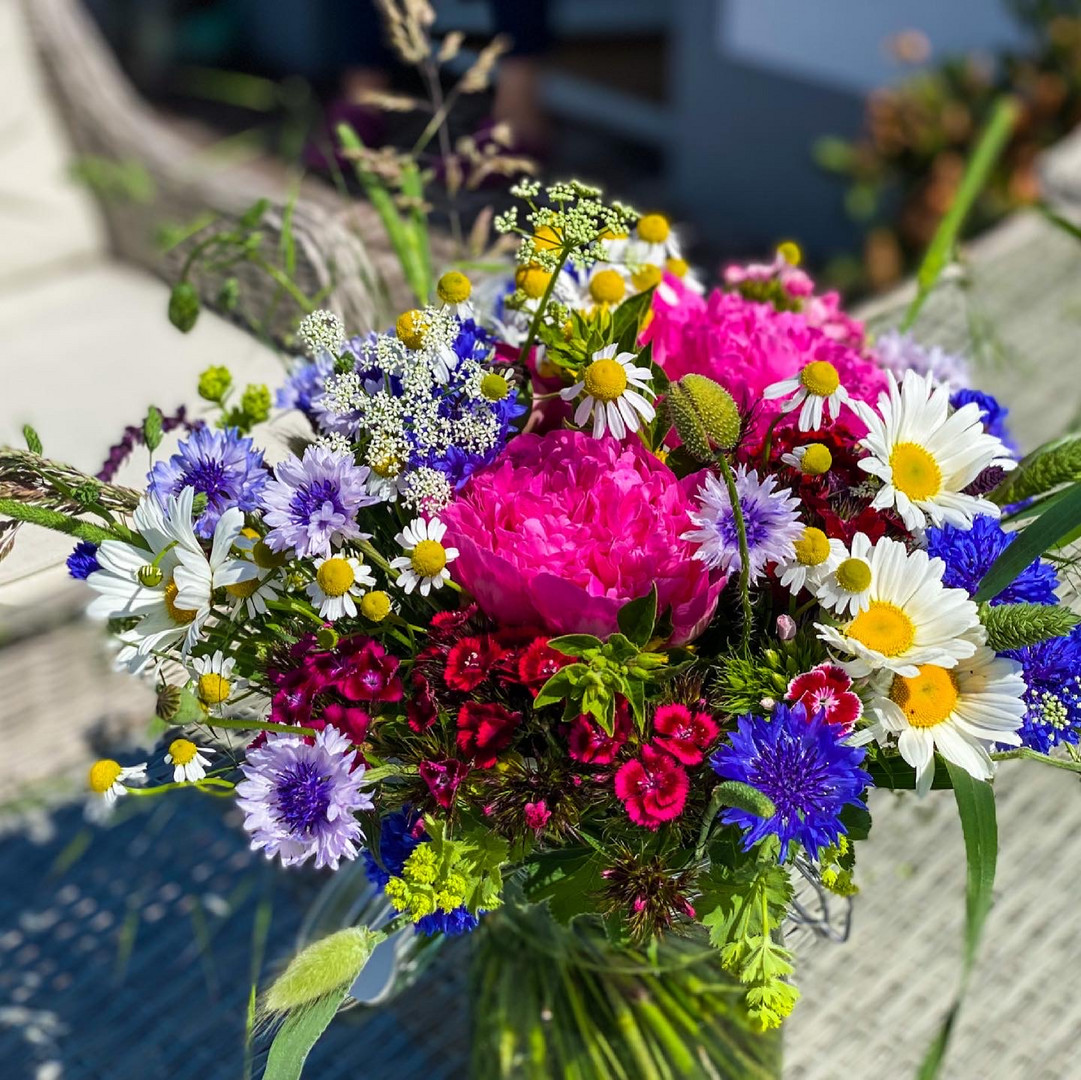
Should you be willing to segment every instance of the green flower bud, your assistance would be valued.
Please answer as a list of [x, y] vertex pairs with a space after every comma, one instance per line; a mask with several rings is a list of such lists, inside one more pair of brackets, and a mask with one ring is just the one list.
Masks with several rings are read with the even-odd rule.
[[325, 626], [319, 629], [316, 633], [316, 641], [320, 649], [328, 651], [334, 649], [337, 645], [339, 641], [339, 636], [333, 627]]
[[295, 956], [267, 991], [263, 1005], [266, 1014], [286, 1013], [316, 1001], [328, 994], [352, 983], [363, 969], [377, 944], [386, 936], [382, 933], [363, 927], [349, 927], [332, 934], [308, 946]]
[[230, 277], [224, 281], [220, 289], [217, 300], [218, 304], [224, 311], [231, 312], [236, 308], [239, 298], [239, 281], [234, 277]]
[[163, 577], [162, 571], [156, 566], [150, 564], [146, 564], [139, 569], [137, 573], [137, 577], [140, 584], [147, 588], [153, 588], [161, 584]]
[[96, 481], [92, 480], [88, 480], [72, 490], [75, 500], [83, 506], [90, 506], [96, 503], [99, 496], [101, 485]]
[[206, 400], [217, 403], [222, 400], [232, 384], [232, 377], [228, 368], [224, 366], [210, 366], [199, 375], [198, 390], [199, 396]]
[[198, 318], [200, 310], [200, 303], [198, 295], [192, 285], [186, 281], [179, 283], [173, 288], [168, 305], [168, 316], [171, 323], [184, 334], [192, 330]]
[[670, 386], [666, 400], [674, 425], [687, 451], [699, 461], [712, 461], [715, 447], [725, 451], [734, 448], [739, 439], [741, 424], [739, 412], [731, 395], [717, 383], [701, 375], [689, 374]]
[[241, 398], [241, 409], [252, 425], [267, 420], [270, 414], [271, 400], [270, 392], [266, 385], [258, 384], [248, 384]]

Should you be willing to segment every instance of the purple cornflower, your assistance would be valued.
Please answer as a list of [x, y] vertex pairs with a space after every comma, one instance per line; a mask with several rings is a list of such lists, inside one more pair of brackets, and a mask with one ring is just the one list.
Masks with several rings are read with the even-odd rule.
[[361, 531], [356, 520], [358, 509], [379, 502], [377, 497], [368, 495], [365, 485], [370, 469], [357, 466], [349, 453], [310, 445], [301, 460], [290, 458], [276, 466], [275, 478], [268, 483], [263, 494], [264, 520], [271, 529], [265, 541], [273, 551], [293, 550], [298, 557], [329, 556], [333, 543], [351, 539], [364, 539], [369, 535]]
[[237, 785], [238, 805], [245, 813], [244, 829], [252, 834], [251, 849], [263, 849], [269, 859], [279, 854], [284, 866], [300, 865], [314, 855], [316, 868], [329, 866], [336, 871], [340, 859], [356, 859], [362, 834], [354, 812], [374, 809], [372, 798], [360, 790], [366, 767], [354, 764], [356, 753], [350, 750], [350, 741], [332, 726], [318, 732], [312, 745], [293, 735], [271, 734], [262, 746], [249, 752], [241, 769], [247, 779]]
[[312, 407], [314, 399], [323, 393], [325, 380], [334, 370], [334, 358], [328, 353], [322, 352], [313, 360], [299, 362], [276, 393], [276, 405], [280, 408], [287, 409], [294, 408], [303, 412], [311, 419], [314, 415]]
[[66, 560], [70, 576], [78, 580], [84, 580], [96, 571], [100, 570], [100, 566], [97, 560], [97, 545], [88, 541], [80, 541]]
[[1081, 626], [1067, 635], [1047, 640], [1001, 654], [1021, 663], [1026, 687], [1024, 698], [1026, 710], [1019, 733], [1025, 746], [1046, 754], [1059, 743], [1077, 744], [1081, 733]]
[[[750, 565], [750, 580], [753, 584], [764, 572], [766, 565], [792, 558], [794, 542], [801, 537], [804, 529], [798, 517], [799, 501], [786, 489], [776, 489], [776, 477], [768, 476], [762, 481], [753, 470], [740, 466], [736, 469], [735, 484], [744, 520]], [[741, 566], [738, 536], [727, 487], [721, 479], [710, 472], [696, 495], [701, 511], [688, 516], [698, 528], [683, 534], [681, 538], [699, 545], [694, 557], [706, 563], [709, 568], [719, 568], [731, 573], [738, 572]]]
[[744, 851], [771, 834], [780, 840], [780, 862], [785, 862], [791, 840], [799, 843], [813, 859], [821, 847], [834, 843], [846, 830], [839, 817], [846, 804], [864, 808], [863, 791], [872, 784], [871, 776], [860, 767], [867, 751], [845, 744], [845, 733], [827, 721], [822, 710], [808, 720], [805, 705], [777, 705], [771, 717], [741, 716], [728, 744], [711, 755], [710, 764], [721, 779], [739, 781], [757, 789], [774, 802], [775, 814], [765, 818], [734, 807], [722, 811], [721, 821], [744, 829]]
[[207, 426], [194, 432], [189, 439], [179, 443], [177, 452], [167, 461], [157, 461], [148, 477], [148, 489], [163, 507], [169, 495], [178, 495], [187, 486], [207, 496], [206, 508], [195, 524], [195, 533], [204, 538], [211, 537], [222, 513], [235, 506], [246, 513], [256, 509], [268, 477], [263, 461], [263, 452], [255, 449], [251, 439], [240, 435], [237, 429], [213, 430]]
[[[928, 555], [942, 559], [947, 566], [942, 581], [946, 587], [963, 589], [974, 596], [981, 580], [1001, 553], [1016, 539], [1017, 533], [1006, 532], [995, 518], [987, 516], [975, 517], [971, 530], [949, 525], [929, 528], [926, 533]], [[1005, 603], [1055, 604], [1058, 581], [1054, 568], [1050, 563], [1037, 559], [1019, 574], [1009, 586], [989, 602], [994, 605]]]

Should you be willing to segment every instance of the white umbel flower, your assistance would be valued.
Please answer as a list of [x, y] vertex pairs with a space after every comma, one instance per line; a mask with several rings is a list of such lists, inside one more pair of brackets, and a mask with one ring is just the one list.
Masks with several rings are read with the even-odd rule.
[[869, 430], [861, 445], [870, 452], [858, 465], [884, 483], [871, 505], [876, 509], [895, 508], [909, 531], [931, 524], [971, 528], [975, 515], [999, 516], [999, 508], [988, 499], [962, 493], [988, 466], [1012, 469], [1016, 465], [1002, 441], [984, 431], [979, 405], [973, 401], [950, 413], [950, 386], [909, 370], [900, 383], [890, 374], [888, 391], [881, 394], [875, 409], [862, 402], [854, 406]]
[[929, 790], [935, 773], [935, 752], [981, 781], [990, 779], [995, 769], [990, 754], [995, 745], [1021, 745], [1019, 731], [1026, 709], [1023, 695], [1026, 689], [1018, 662], [997, 656], [988, 648], [981, 645], [972, 657], [949, 669], [933, 665], [921, 665], [914, 677], [886, 673], [874, 681], [877, 694], [870, 703], [870, 713], [876, 718], [872, 729], [880, 742], [895, 737], [902, 758], [916, 770], [916, 790], [921, 796]]
[[355, 598], [359, 598], [377, 582], [369, 568], [357, 557], [334, 556], [316, 560], [316, 577], [305, 589], [313, 604], [318, 606], [320, 616], [331, 622], [346, 616], [355, 617], [357, 613]]
[[590, 364], [585, 368], [582, 381], [561, 390], [561, 398], [571, 402], [584, 391], [585, 395], [574, 412], [574, 423], [581, 428], [593, 413], [593, 438], [601, 438], [608, 430], [616, 439], [623, 439], [628, 433], [638, 431], [641, 419], [650, 424], [655, 416], [655, 409], [645, 395], [653, 396], [650, 369], [634, 365], [635, 355], [630, 353], [617, 353], [617, 346], [612, 344], [594, 353]]
[[851, 620], [838, 627], [816, 623], [820, 639], [833, 649], [852, 658], [841, 662], [852, 677], [863, 677], [883, 668], [910, 678], [917, 676], [920, 665], [931, 664], [948, 669], [973, 656], [984, 635], [976, 606], [964, 590], [943, 587], [942, 578], [946, 566], [941, 559], [931, 558], [923, 551], [907, 552], [903, 543], [884, 537], [875, 544], [869, 561], [871, 578], [867, 604]]
[[400, 572], [396, 584], [408, 594], [416, 589], [425, 597], [433, 588], [438, 589], [451, 577], [447, 564], [458, 557], [458, 549], [445, 547], [442, 543], [447, 527], [436, 516], [427, 521], [417, 517], [394, 537], [406, 553], [392, 560], [390, 566]]
[[819, 580], [816, 595], [821, 604], [828, 609], [840, 615], [848, 613], [854, 616], [869, 606], [873, 581], [871, 558], [873, 547], [868, 537], [862, 533], [856, 533], [853, 538], [850, 550], [841, 545], [841, 556], [825, 575]]
[[805, 588], [814, 591], [828, 574], [834, 571], [848, 553], [841, 539], [827, 537], [823, 531], [815, 527], [805, 527], [802, 536], [793, 542], [794, 551], [792, 559], [776, 564], [781, 586], [797, 594]]
[[841, 385], [839, 373], [833, 364], [825, 360], [813, 360], [805, 365], [797, 376], [769, 385], [763, 392], [763, 397], [768, 400], [785, 397], [789, 398], [782, 407], [782, 412], [787, 413], [799, 408], [798, 426], [801, 431], [818, 431], [823, 425], [823, 419], [828, 410], [830, 420], [837, 420], [843, 404], [851, 404], [851, 400], [845, 388]]

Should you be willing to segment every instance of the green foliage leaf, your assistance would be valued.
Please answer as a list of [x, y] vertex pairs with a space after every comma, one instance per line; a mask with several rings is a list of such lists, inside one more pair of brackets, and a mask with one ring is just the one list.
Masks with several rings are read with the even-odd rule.
[[269, 201], [265, 198], [261, 198], [247, 209], [239, 218], [239, 224], [246, 229], [252, 229], [260, 224], [270, 206]]
[[602, 648], [604, 643], [599, 639], [591, 635], [585, 634], [570, 634], [549, 639], [548, 646], [568, 656], [581, 656], [591, 650]]
[[263, 1080], [299, 1080], [305, 1062], [311, 1050], [327, 1028], [339, 1009], [349, 990], [347, 985], [316, 1002], [288, 1016], [278, 1031], [270, 1048]]
[[993, 791], [987, 782], [974, 779], [964, 769], [947, 762], [947, 767], [953, 786], [965, 842], [967, 869], [966, 898], [966, 921], [961, 985], [938, 1034], [927, 1052], [918, 1072], [918, 1080], [935, 1080], [939, 1073], [966, 990], [986, 920], [992, 904], [998, 845], [996, 814]]
[[[866, 761], [864, 767], [871, 776], [876, 787], [897, 791], [904, 790], [916, 790], [916, 774], [914, 769], [898, 756], [881, 755], [873, 760]], [[939, 767], [935, 772], [931, 786], [932, 790], [948, 789], [952, 786], [947, 772]]]
[[588, 667], [583, 664], [572, 664], [561, 669], [549, 678], [539, 692], [534, 700], [534, 708], [537, 709], [556, 704], [572, 696], [578, 683], [588, 672]]
[[[639, 353], [637, 342], [641, 323], [652, 301], [654, 289], [650, 289], [635, 295], [621, 303], [614, 313], [612, 326], [613, 338], [620, 352]], [[642, 363], [648, 365], [648, 359]]]
[[642, 597], [630, 601], [621, 608], [617, 615], [618, 626], [623, 635], [640, 648], [644, 647], [649, 641], [653, 633], [657, 615], [657, 586], [654, 582], [649, 593]]
[[43, 451], [42, 443], [40, 437], [37, 432], [31, 425], [28, 424], [23, 426], [22, 433], [28, 449], [32, 453], [40, 455]]
[[143, 424], [143, 433], [145, 444], [152, 453], [161, 443], [163, 436], [163, 418], [160, 410], [154, 406], [150, 406]]
[[545, 852], [533, 857], [528, 864], [528, 876], [523, 885], [526, 898], [533, 903], [547, 903], [552, 916], [561, 923], [566, 924], [579, 915], [596, 912], [596, 904], [594, 895], [604, 882], [601, 876], [601, 861], [595, 852], [570, 849]]
[[1005, 589], [1037, 558], [1081, 525], [1081, 483], [1068, 490], [1066, 494], [1038, 518], [1018, 533], [1016, 537], [995, 561], [982, 579], [975, 598], [979, 602], [991, 600]]

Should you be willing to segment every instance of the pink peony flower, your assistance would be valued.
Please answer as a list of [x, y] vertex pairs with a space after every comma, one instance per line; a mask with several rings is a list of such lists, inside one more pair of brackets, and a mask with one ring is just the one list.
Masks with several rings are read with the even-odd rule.
[[794, 678], [789, 684], [786, 697], [789, 702], [804, 705], [809, 720], [819, 711], [824, 712], [826, 721], [839, 727], [845, 731], [849, 731], [862, 714], [862, 703], [858, 695], [851, 691], [852, 680], [842, 668], [828, 663], [822, 663], [809, 671]]
[[840, 320], [836, 297], [810, 297], [800, 312], [780, 312], [767, 303], [748, 300], [736, 292], [713, 291], [707, 298], [699, 295], [674, 279], [666, 279], [670, 288], [656, 291], [652, 307], [653, 317], [640, 339], [652, 344], [652, 358], [673, 381], [689, 373], [703, 374], [724, 386], [733, 396], [746, 422], [749, 443], [759, 440], [785, 400], [763, 401], [765, 387], [796, 375], [810, 361], [828, 361], [835, 366], [850, 397], [874, 405], [886, 384], [885, 374], [852, 343], [856, 333]]
[[555, 431], [542, 436], [522, 435], [512, 441], [491, 468], [475, 474], [441, 518], [448, 526], [446, 541], [461, 552], [450, 568], [457, 581], [475, 597], [482, 610], [503, 625], [536, 624], [555, 634], [585, 631], [604, 638], [617, 629], [617, 612], [628, 601], [645, 595], [656, 581], [660, 610], [671, 608], [675, 643], [685, 643], [702, 631], [714, 612], [724, 576], [693, 559], [693, 548], [681, 538], [700, 478], [695, 474], [681, 481], [637, 440], [594, 439], [579, 431]]
[[649, 744], [641, 746], [640, 756], [624, 763], [615, 774], [615, 794], [623, 801], [628, 814], [634, 823], [652, 830], [682, 814], [690, 786], [689, 778], [683, 766], [667, 753]]

